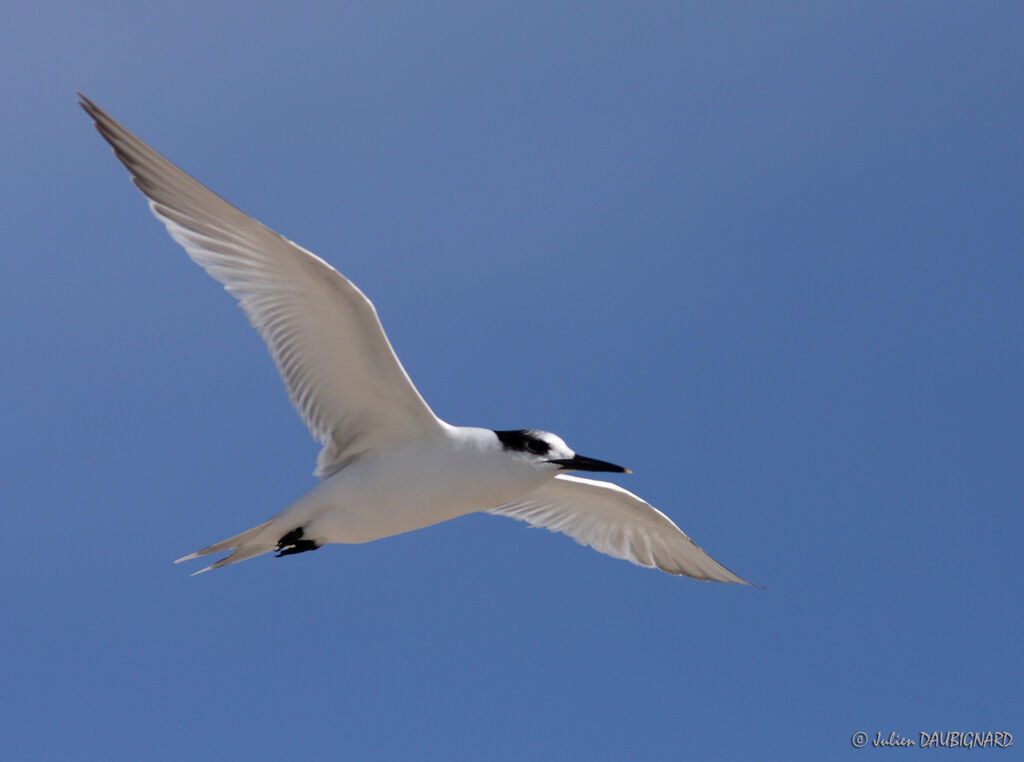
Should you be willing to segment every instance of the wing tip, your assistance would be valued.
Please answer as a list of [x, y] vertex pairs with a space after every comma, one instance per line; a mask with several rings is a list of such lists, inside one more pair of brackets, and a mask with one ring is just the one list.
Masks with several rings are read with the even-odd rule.
[[758, 590], [766, 590], [766, 587], [749, 581], [742, 578], [737, 577], [737, 579], [719, 580], [712, 579], [708, 581], [717, 581], [729, 584], [737, 584], [751, 587]]
[[726, 584], [737, 584], [752, 587], [761, 590], [766, 590], [766, 587], [749, 581], [743, 578], [720, 564], [718, 564], [727, 574], [719, 576], [703, 576], [702, 581], [709, 581], [718, 582]]
[[101, 109], [89, 98], [80, 91], [75, 89], [75, 94], [78, 98], [77, 103], [87, 114], [95, 120], [97, 117], [97, 112], [101, 112]]

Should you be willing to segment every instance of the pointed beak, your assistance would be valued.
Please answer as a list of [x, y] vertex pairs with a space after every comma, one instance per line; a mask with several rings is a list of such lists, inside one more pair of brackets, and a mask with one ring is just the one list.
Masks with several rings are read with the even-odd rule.
[[570, 459], [554, 459], [547, 462], [557, 464], [564, 470], [572, 470], [600, 472], [632, 473], [629, 469], [603, 461], [586, 457], [584, 456], [576, 455]]

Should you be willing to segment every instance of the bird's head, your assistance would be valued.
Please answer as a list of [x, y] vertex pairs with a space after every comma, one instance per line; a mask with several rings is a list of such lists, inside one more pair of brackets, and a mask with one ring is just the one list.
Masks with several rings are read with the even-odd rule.
[[552, 468], [558, 471], [570, 470], [602, 472], [631, 473], [628, 469], [603, 461], [590, 458], [576, 454], [562, 439], [553, 433], [533, 429], [521, 430], [495, 431], [502, 448], [506, 451], [533, 462], [539, 466]]

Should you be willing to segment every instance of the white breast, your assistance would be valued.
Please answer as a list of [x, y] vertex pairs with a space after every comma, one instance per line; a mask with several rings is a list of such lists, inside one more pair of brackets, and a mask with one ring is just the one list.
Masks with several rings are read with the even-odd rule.
[[285, 511], [299, 525], [305, 524], [305, 536], [321, 543], [360, 543], [414, 530], [498, 505], [526, 494], [553, 477], [553, 472], [534, 467], [504, 452], [492, 431], [450, 426], [448, 435], [442, 439], [408, 444], [365, 455], [323, 482]]

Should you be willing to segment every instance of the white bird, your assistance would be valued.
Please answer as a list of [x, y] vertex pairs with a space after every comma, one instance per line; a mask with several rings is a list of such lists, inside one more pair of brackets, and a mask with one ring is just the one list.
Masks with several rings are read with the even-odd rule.
[[147, 199], [152, 211], [189, 255], [235, 297], [265, 341], [296, 409], [322, 447], [314, 473], [322, 479], [315, 487], [268, 521], [182, 558], [178, 562], [225, 551], [232, 552], [196, 574], [276, 550], [278, 557], [313, 550], [329, 543], [362, 543], [414, 530], [475, 512], [506, 516], [564, 534], [600, 552], [643, 566], [704, 580], [749, 584], [705, 553], [663, 513], [618, 485], [567, 475], [570, 470], [630, 473], [626, 468], [578, 455], [555, 434], [534, 430], [501, 431], [448, 425], [434, 414], [416, 390], [389, 343], [372, 304], [360, 290], [325, 261], [238, 210], [167, 160], [80, 93], [80, 103]]

